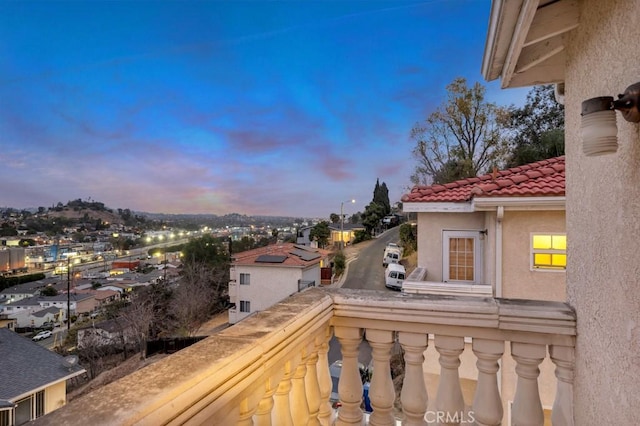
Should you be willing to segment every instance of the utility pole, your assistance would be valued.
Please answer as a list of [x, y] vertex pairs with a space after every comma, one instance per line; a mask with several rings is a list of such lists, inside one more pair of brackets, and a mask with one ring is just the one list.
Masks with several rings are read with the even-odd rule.
[[68, 331], [70, 331], [71, 325], [71, 312], [70, 308], [71, 304], [70, 297], [70, 258], [71, 257], [67, 256], [67, 325]]

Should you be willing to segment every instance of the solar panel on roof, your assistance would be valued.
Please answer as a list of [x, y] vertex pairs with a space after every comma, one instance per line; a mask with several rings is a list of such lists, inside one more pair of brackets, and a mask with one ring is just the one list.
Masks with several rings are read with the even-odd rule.
[[295, 249], [290, 252], [290, 254], [300, 257], [303, 260], [308, 261], [316, 259], [321, 257], [321, 255], [315, 252], [312, 252]]
[[256, 258], [255, 262], [260, 263], [282, 263], [287, 259], [287, 255], [261, 255], [257, 258]]

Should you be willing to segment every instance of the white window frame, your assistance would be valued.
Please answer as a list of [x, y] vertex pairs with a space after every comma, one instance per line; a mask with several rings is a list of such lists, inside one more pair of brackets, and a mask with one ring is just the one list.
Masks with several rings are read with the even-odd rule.
[[250, 301], [242, 300], [240, 300], [239, 312], [245, 313], [249, 313], [251, 312]]
[[558, 235], [566, 237], [566, 233], [558, 232], [531, 232], [529, 242], [529, 252], [530, 270], [537, 272], [546, 272], [559, 273], [557, 272], [566, 273], [566, 264], [564, 268], [552, 267], [538, 267], [534, 266], [534, 253], [555, 254], [562, 254], [567, 255], [567, 250], [539, 249], [533, 249], [533, 240], [534, 236], [551, 236]]
[[239, 284], [242, 285], [250, 285], [250, 273], [240, 273], [239, 276]]
[[[483, 237], [482, 230], [443, 230], [442, 235], [442, 255], [443, 261], [442, 265], [443, 271], [443, 282], [448, 283], [457, 283], [477, 285], [483, 285], [483, 253], [484, 249], [482, 235]], [[474, 280], [470, 281], [462, 280], [451, 280], [449, 276], [449, 240], [453, 238], [470, 238], [474, 240]]]

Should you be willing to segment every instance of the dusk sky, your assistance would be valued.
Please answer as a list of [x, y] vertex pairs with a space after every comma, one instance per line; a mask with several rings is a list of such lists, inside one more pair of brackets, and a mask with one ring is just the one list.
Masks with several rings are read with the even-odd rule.
[[339, 212], [341, 202], [355, 198], [355, 205], [345, 203], [345, 214], [361, 211], [372, 199], [376, 178], [387, 184], [392, 204], [408, 191], [414, 164], [409, 130], [445, 100], [445, 86], [458, 76], [486, 84], [488, 100], [503, 105], [523, 105], [527, 90], [500, 90], [498, 82], [485, 83], [480, 73], [490, 9], [490, 0], [411, 1], [232, 1], [135, 1], [61, 1], [39, 2], [0, 0], [0, 207], [47, 207], [79, 198], [100, 201], [111, 207], [158, 213], [200, 213], [326, 217]]

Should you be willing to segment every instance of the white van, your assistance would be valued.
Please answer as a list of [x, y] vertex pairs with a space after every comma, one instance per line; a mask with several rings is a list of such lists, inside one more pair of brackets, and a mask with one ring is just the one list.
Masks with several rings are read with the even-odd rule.
[[385, 271], [385, 286], [392, 289], [401, 290], [403, 282], [405, 278], [406, 272], [404, 266], [397, 264], [393, 263], [388, 265]]
[[390, 264], [396, 264], [400, 262], [401, 256], [401, 252], [400, 248], [390, 247], [386, 247], [384, 251], [383, 258], [383, 268]]

